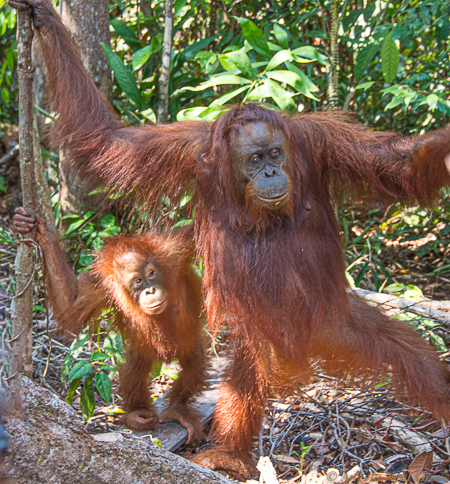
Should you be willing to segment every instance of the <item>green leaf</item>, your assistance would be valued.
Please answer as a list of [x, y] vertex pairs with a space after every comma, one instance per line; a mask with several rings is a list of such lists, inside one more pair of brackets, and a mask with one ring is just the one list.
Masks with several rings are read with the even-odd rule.
[[131, 47], [132, 51], [138, 50], [142, 44], [142, 43], [136, 36], [133, 30], [124, 22], [116, 18], [111, 18], [110, 23], [113, 27], [116, 33]]
[[94, 238], [92, 242], [92, 248], [95, 250], [99, 250], [103, 247], [104, 243], [104, 241], [98, 236]]
[[[311, 92], [318, 92], [319, 88], [313, 83], [303, 71], [293, 64], [289, 62], [285, 62], [289, 70], [298, 74], [302, 79], [306, 87], [307, 91], [308, 92], [302, 92], [305, 96], [310, 97], [312, 96]], [[315, 99], [314, 96], [313, 99]]]
[[328, 63], [326, 57], [319, 53], [316, 48], [315, 48], [311, 46], [303, 46], [292, 50], [292, 54], [305, 58], [318, 61], [319, 63], [323, 65], [327, 65]]
[[367, 69], [371, 63], [376, 54], [378, 50], [378, 44], [374, 43], [359, 50], [354, 68], [355, 79], [359, 79], [366, 73]]
[[81, 267], [87, 267], [91, 265], [93, 261], [93, 257], [86, 251], [84, 251], [80, 253], [80, 254], [78, 262]]
[[133, 68], [133, 72], [139, 69], [150, 59], [151, 55], [161, 50], [162, 46], [158, 41], [156, 37], [153, 37], [151, 43], [145, 47], [135, 52], [131, 57], [132, 64]]
[[202, 49], [208, 46], [209, 43], [211, 42], [221, 34], [215, 34], [215, 35], [208, 37], [197, 42], [192, 43], [192, 44], [185, 48], [182, 52], [186, 57], [188, 59], [194, 59], [198, 52]]
[[2, 176], [0, 176], [0, 191], [1, 191], [5, 193], [7, 192], [5, 184], [5, 178]]
[[221, 106], [226, 103], [230, 100], [246, 90], [250, 89], [249, 88], [248, 86], [244, 86], [237, 89], [231, 91], [220, 97], [214, 101], [212, 102], [210, 106]]
[[161, 370], [161, 374], [162, 374], [173, 380], [177, 380], [179, 377], [178, 373], [176, 371], [169, 367], [163, 366]]
[[103, 228], [107, 228], [115, 225], [115, 216], [111, 214], [108, 214], [102, 218], [100, 223]]
[[96, 386], [98, 392], [109, 405], [111, 393], [111, 381], [109, 377], [106, 373], [102, 372], [98, 372], [95, 376], [95, 380]]
[[85, 422], [92, 416], [95, 406], [95, 395], [93, 383], [91, 379], [85, 381], [80, 393], [80, 405], [83, 415]]
[[93, 352], [91, 356], [91, 362], [94, 361], [103, 361], [111, 357], [110, 355], [105, 353], [99, 352]]
[[384, 291], [387, 292], [398, 293], [402, 292], [405, 288], [405, 285], [400, 283], [394, 283], [384, 288]]
[[156, 378], [161, 374], [162, 364], [163, 364], [162, 360], [158, 360], [153, 366], [150, 373], [152, 378]]
[[104, 344], [104, 349], [109, 353], [120, 359], [123, 353], [123, 344], [122, 337], [118, 333], [111, 331], [105, 339]]
[[426, 97], [426, 102], [429, 106], [431, 110], [435, 110], [440, 99], [436, 94], [431, 94]]
[[83, 331], [72, 343], [70, 347], [70, 355], [74, 357], [75, 358], [79, 356], [88, 340], [89, 340], [89, 335], [88, 331]]
[[400, 58], [399, 51], [395, 42], [392, 35], [391, 31], [386, 37], [383, 43], [381, 51], [381, 55], [382, 69], [383, 76], [386, 82], [391, 83], [395, 79], [397, 72]]
[[193, 219], [189, 219], [187, 220], [182, 220], [176, 223], [173, 227], [177, 227], [184, 226], [192, 225], [193, 223]]
[[442, 337], [438, 335], [432, 331], [428, 331], [430, 338], [431, 342], [436, 349], [440, 351], [446, 351], [446, 346], [445, 342]]
[[295, 94], [287, 91], [278, 84], [270, 79], [266, 79], [263, 84], [259, 86], [247, 96], [247, 99], [252, 100], [258, 100], [271, 97], [281, 109], [291, 109], [296, 106], [291, 99]]
[[361, 89], [366, 90], [372, 87], [375, 83], [375, 81], [370, 81], [368, 82], [362, 83], [357, 86], [356, 86], [355, 90], [359, 90]]
[[9, 94], [9, 90], [5, 87], [3, 87], [1, 91], [2, 98], [5, 104], [9, 104], [10, 97]]
[[140, 112], [140, 114], [148, 120], [155, 124], [156, 124], [157, 121], [156, 116], [154, 112], [151, 108], [149, 108], [145, 110]]
[[304, 83], [301, 77], [296, 73], [291, 71], [285, 70], [279, 70], [267, 73], [267, 77], [289, 85], [295, 89], [299, 91], [305, 88]]
[[66, 402], [70, 405], [72, 403], [75, 393], [75, 392], [79, 385], [81, 380], [81, 378], [79, 378], [74, 380], [69, 384], [68, 394], [66, 398]]
[[225, 70], [226, 71], [232, 71], [236, 69], [236, 67], [234, 63], [230, 60], [226, 54], [223, 54], [218, 56], [219, 61], [222, 66]]
[[238, 76], [232, 75], [224, 75], [222, 76], [218, 76], [211, 79], [195, 87], [186, 86], [181, 90], [196, 91], [202, 91], [210, 87], [221, 85], [234, 85], [251, 84], [250, 80]]
[[64, 359], [61, 371], [61, 381], [64, 382], [69, 374], [70, 368], [75, 360], [68, 354], [67, 354]]
[[86, 361], [78, 361], [73, 367], [70, 371], [69, 376], [69, 380], [67, 381], [71, 382], [76, 379], [81, 378], [88, 375], [93, 373], [92, 370], [90, 363]]
[[277, 67], [281, 64], [287, 61], [293, 60], [293, 58], [292, 53], [288, 50], [281, 50], [275, 54], [269, 62], [265, 70], [265, 72], [267, 72], [272, 70]]
[[69, 235], [69, 234], [77, 229], [83, 225], [86, 221], [82, 219], [76, 222], [72, 223], [67, 230], [65, 235]]
[[119, 56], [115, 53], [112, 50], [108, 45], [102, 43], [102, 46], [110, 66], [114, 73], [116, 79], [119, 85], [124, 92], [135, 104], [141, 108], [143, 108], [144, 104], [141, 94], [137, 86], [136, 81], [132, 73], [126, 67]]
[[289, 39], [290, 35], [289, 34], [282, 26], [277, 23], [273, 23], [273, 32], [275, 37], [280, 45], [285, 49], [289, 49]]
[[243, 18], [235, 17], [239, 23], [241, 27], [244, 37], [254, 50], [259, 54], [269, 59], [273, 56], [272, 55], [269, 46], [265, 39], [263, 34], [255, 24], [251, 20]]
[[227, 53], [226, 55], [240, 70], [245, 77], [252, 79], [252, 80], [256, 78], [256, 73], [247, 54], [245, 52], [243, 48], [239, 50]]

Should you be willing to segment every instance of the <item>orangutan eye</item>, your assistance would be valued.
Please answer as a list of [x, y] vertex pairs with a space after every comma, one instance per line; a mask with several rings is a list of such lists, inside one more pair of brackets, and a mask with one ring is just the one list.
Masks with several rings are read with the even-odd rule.
[[148, 277], [150, 278], [154, 276], [155, 274], [155, 269], [154, 271], [153, 269], [149, 271]]
[[143, 280], [139, 278], [135, 278], [133, 281], [134, 284], [140, 284], [142, 281]]
[[273, 157], [277, 157], [280, 153], [280, 150], [278, 149], [273, 149], [271, 153], [272, 158]]
[[261, 155], [256, 153], [251, 156], [251, 161], [255, 163], [258, 163], [261, 159]]

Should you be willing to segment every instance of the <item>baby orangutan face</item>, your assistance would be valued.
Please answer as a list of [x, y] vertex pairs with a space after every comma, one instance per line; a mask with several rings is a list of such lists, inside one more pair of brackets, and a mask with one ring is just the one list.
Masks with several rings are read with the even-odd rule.
[[142, 311], [150, 315], [156, 315], [162, 313], [165, 309], [167, 304], [162, 275], [160, 268], [152, 258], [136, 252], [126, 252], [117, 259], [117, 271], [124, 290], [128, 292], [135, 304], [139, 306]]

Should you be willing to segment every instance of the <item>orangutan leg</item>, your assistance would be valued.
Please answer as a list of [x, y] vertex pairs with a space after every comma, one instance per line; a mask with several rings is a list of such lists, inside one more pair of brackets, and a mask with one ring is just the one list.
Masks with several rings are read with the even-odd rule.
[[389, 318], [360, 300], [350, 297], [351, 312], [346, 321], [341, 324], [334, 321], [321, 325], [312, 344], [317, 356], [324, 358], [327, 367], [333, 372], [355, 374], [370, 371], [376, 375], [391, 370], [395, 387], [400, 394], [406, 384], [409, 399], [416, 401], [433, 412], [436, 418], [450, 419], [450, 399], [449, 394], [450, 374], [446, 365], [440, 361], [436, 352], [431, 345], [426, 342], [407, 323]]
[[156, 359], [151, 353], [140, 353], [131, 347], [127, 349], [125, 356], [125, 362], [120, 369], [120, 380], [119, 393], [122, 397], [124, 401], [124, 408], [126, 413], [121, 420], [124, 425], [133, 430], [142, 431], [151, 430], [158, 419], [156, 411], [151, 401], [149, 389], [149, 374]]
[[188, 438], [185, 444], [194, 444], [199, 442], [204, 439], [203, 427], [200, 421], [201, 415], [188, 404], [192, 396], [200, 391], [205, 379], [205, 351], [203, 345], [199, 339], [198, 343], [191, 353], [180, 356], [179, 360], [183, 371], [175, 382], [170, 392], [170, 401], [169, 406], [162, 415], [160, 423], [167, 419], [172, 419], [176, 420], [188, 430]]
[[197, 463], [214, 470], [224, 470], [230, 472], [236, 478], [249, 478], [255, 470], [252, 464], [250, 451], [253, 437], [257, 434], [260, 426], [267, 393], [266, 383], [256, 356], [247, 343], [241, 342], [236, 349], [233, 360], [228, 370], [224, 381], [221, 386], [219, 400], [216, 407], [213, 425], [213, 439], [216, 444], [214, 448], [197, 455], [192, 460]]

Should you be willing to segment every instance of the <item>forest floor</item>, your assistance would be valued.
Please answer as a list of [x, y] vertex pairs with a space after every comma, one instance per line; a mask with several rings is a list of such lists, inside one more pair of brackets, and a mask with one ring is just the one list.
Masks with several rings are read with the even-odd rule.
[[[344, 480], [403, 482], [447, 482], [450, 478], [450, 438], [446, 428], [427, 412], [407, 405], [396, 399], [390, 388], [388, 375], [374, 387], [366, 387], [363, 381], [353, 384], [324, 375], [318, 366], [315, 378], [305, 385], [297, 385], [287, 390], [277, 390], [269, 401], [264, 415], [262, 432], [254, 442], [253, 452], [256, 460], [262, 455], [270, 456], [280, 483], [337, 482]], [[390, 283], [419, 287], [428, 298], [435, 300], [449, 300], [450, 276], [445, 275], [448, 237], [444, 210], [432, 216], [420, 213], [414, 223], [404, 225], [403, 219], [416, 214], [411, 212], [387, 213], [381, 210], [372, 211], [352, 206], [345, 209], [344, 217], [347, 221], [346, 250], [350, 262], [359, 260], [351, 277], [356, 281], [369, 262], [359, 281], [359, 286], [372, 290], [377, 290], [377, 268], [384, 267], [391, 278]], [[69, 385], [61, 380], [61, 371], [71, 343], [57, 336], [44, 311], [45, 294], [41, 278], [37, 278], [34, 286], [36, 307], [33, 340], [34, 380], [65, 400]], [[3, 237], [0, 249], [0, 331], [3, 347], [0, 373], [3, 383], [8, 376], [9, 324], [11, 297], [13, 291], [12, 272], [16, 248], [8, 233], [13, 207], [19, 203], [11, 194], [0, 197], [0, 225]], [[94, 413], [85, 425], [90, 432], [107, 432], [117, 430], [121, 399], [117, 392], [118, 376], [113, 379], [111, 399], [107, 406], [98, 394]], [[397, 311], [397, 317], [410, 320], [424, 337], [432, 341], [439, 351], [441, 358], [450, 363], [450, 327], [438, 322]], [[176, 365], [151, 381], [152, 395], [156, 399], [168, 390], [172, 382], [170, 376]], [[76, 357], [76, 361], [89, 361], [97, 343], [88, 341]], [[195, 448], [183, 446], [176, 452], [187, 458], [211, 445], [208, 441]], [[214, 343], [214, 351], [222, 354], [229, 349], [224, 333]], [[390, 235], [381, 248], [377, 246], [377, 234]], [[71, 405], [81, 413], [78, 389]], [[5, 169], [15, 171], [13, 164]]]

